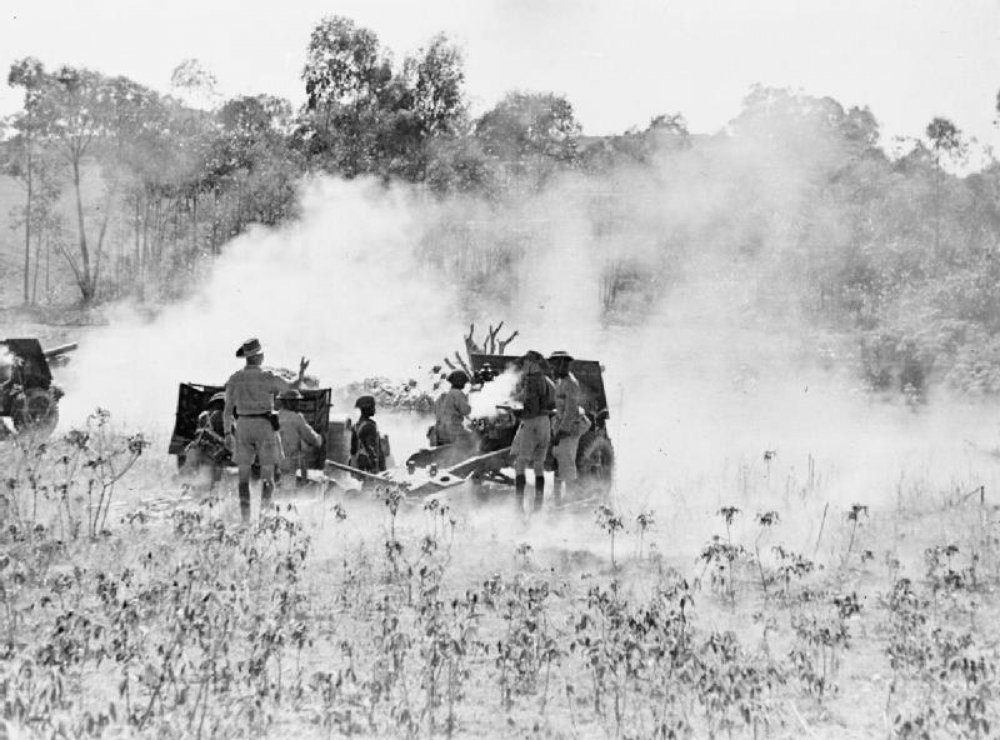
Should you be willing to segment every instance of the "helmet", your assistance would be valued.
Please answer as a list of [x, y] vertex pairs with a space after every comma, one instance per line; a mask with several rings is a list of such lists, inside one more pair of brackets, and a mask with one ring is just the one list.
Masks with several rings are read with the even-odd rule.
[[277, 396], [277, 400], [294, 400], [303, 398], [302, 394], [297, 390], [293, 388], [289, 388], [280, 392]]
[[355, 403], [355, 407], [362, 410], [369, 409], [374, 411], [376, 404], [375, 398], [370, 395], [363, 395], [358, 398]]
[[209, 400], [207, 406], [211, 406], [220, 403], [225, 404], [225, 391], [221, 391], [212, 395]]
[[548, 359], [549, 363], [554, 363], [562, 360], [568, 362], [573, 362], [574, 358], [568, 353], [560, 350], [553, 353]]
[[469, 383], [469, 375], [463, 370], [459, 369], [451, 372], [447, 377], [448, 382], [454, 387], [460, 389]]

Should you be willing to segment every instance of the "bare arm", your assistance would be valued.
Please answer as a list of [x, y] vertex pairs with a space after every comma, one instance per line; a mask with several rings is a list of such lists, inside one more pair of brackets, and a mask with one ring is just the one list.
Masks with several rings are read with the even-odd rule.
[[312, 447], [321, 447], [322, 443], [322, 438], [308, 423], [300, 413], [298, 417], [300, 424], [300, 434]]
[[225, 404], [223, 418], [223, 425], [225, 434], [230, 434], [234, 421], [234, 406], [231, 382], [226, 384], [225, 393]]

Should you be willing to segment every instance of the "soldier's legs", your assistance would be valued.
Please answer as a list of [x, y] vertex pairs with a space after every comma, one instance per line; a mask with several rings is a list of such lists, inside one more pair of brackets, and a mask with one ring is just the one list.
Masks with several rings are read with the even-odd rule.
[[250, 496], [250, 485], [251, 463], [238, 464], [238, 482], [239, 502], [241, 518], [244, 523], [249, 522], [251, 505]]
[[576, 464], [576, 457], [580, 436], [562, 437], [559, 443], [553, 446], [553, 455], [556, 460], [558, 468], [558, 477], [555, 485], [556, 497], [560, 494], [558, 481], [564, 481], [567, 497], [575, 487], [578, 476]]
[[275, 486], [275, 468], [280, 459], [280, 446], [276, 443], [277, 435], [268, 426], [269, 435], [265, 434], [264, 439], [258, 442], [257, 447], [261, 470], [262, 489], [261, 500], [261, 506], [262, 512], [271, 507], [273, 499], [273, 493]]
[[525, 470], [526, 468], [526, 462], [522, 457], [518, 456], [515, 460], [514, 469], [515, 467], [515, 497], [517, 510], [523, 513], [524, 503], [524, 496], [526, 484]]
[[535, 489], [534, 510], [537, 511], [541, 509], [543, 503], [545, 482], [544, 475], [544, 466], [550, 441], [551, 426], [548, 417], [537, 417], [527, 421], [525, 425], [524, 450], [530, 451], [535, 481]]
[[261, 496], [261, 510], [269, 509], [272, 504], [275, 485], [274, 478], [275, 467], [272, 465], [268, 465], [261, 463], [261, 479], [262, 483]]
[[239, 469], [239, 482], [240, 510], [244, 523], [250, 520], [250, 475], [252, 463], [256, 457], [260, 465], [262, 484], [262, 508], [269, 506], [271, 501], [274, 487], [274, 467], [279, 460], [280, 448], [276, 434], [267, 419], [242, 417], [237, 420], [236, 429], [236, 443], [233, 457]]

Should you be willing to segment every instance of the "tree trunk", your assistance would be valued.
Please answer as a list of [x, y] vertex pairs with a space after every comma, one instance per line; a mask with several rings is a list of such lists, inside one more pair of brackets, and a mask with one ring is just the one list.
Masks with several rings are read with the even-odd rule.
[[45, 281], [46, 305], [50, 305], [52, 301], [51, 285], [50, 278], [51, 246], [51, 235], [45, 240]]
[[104, 243], [107, 232], [115, 190], [114, 188], [109, 188], [105, 206], [104, 215], [95, 249], [95, 265], [92, 280], [92, 286], [93, 294], [96, 298], [98, 291], [104, 248]]
[[191, 248], [191, 258], [189, 261], [189, 267], [197, 259], [198, 245], [198, 193], [195, 189], [192, 199], [192, 225]]
[[33, 198], [33, 179], [32, 175], [33, 165], [30, 137], [27, 142], [27, 156], [26, 179], [27, 190], [25, 212], [25, 240], [24, 263], [24, 303], [29, 304], [29, 281], [30, 259], [31, 230]]
[[80, 159], [78, 155], [73, 157], [72, 163], [73, 167], [73, 180], [76, 199], [76, 205], [78, 225], [79, 245], [82, 261], [82, 272], [78, 281], [84, 303], [89, 303], [94, 299], [90, 267], [90, 257], [86, 237], [80, 178]]
[[37, 304], [37, 290], [39, 274], [40, 259], [43, 240], [44, 230], [40, 224], [35, 237], [36, 242], [35, 249], [34, 266], [32, 279], [31, 300], [32, 305]]

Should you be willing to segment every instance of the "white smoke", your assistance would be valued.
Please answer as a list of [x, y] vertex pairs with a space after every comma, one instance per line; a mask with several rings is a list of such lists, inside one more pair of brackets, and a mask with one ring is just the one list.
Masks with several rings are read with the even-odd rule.
[[[177, 383], [186, 381], [220, 384], [242, 363], [232, 354], [244, 339], [256, 335], [264, 345], [267, 364], [294, 368], [304, 354], [323, 385], [337, 387], [369, 376], [420, 377], [459, 347], [471, 321], [500, 321], [521, 333], [507, 352], [567, 350], [577, 358], [602, 362], [610, 412], [609, 429], [617, 454], [615, 500], [627, 514], [653, 508], [678, 547], [698, 546], [715, 524], [713, 513], [726, 504], [749, 511], [775, 507], [807, 534], [827, 505], [837, 512], [854, 503], [891, 506], [917, 489], [938, 499], [956, 489], [1000, 483], [990, 459], [975, 450], [996, 445], [995, 409], [941, 404], [917, 410], [874, 402], [854, 379], [847, 351], [827, 370], [817, 362], [815, 331], [793, 312], [759, 311], [762, 301], [794, 307], [797, 285], [773, 254], [789, 237], [785, 225], [761, 231], [758, 217], [727, 208], [733, 192], [723, 176], [732, 168], [679, 154], [659, 183], [624, 175], [616, 184], [621, 198], [600, 225], [590, 203], [594, 184], [580, 179], [561, 183], [501, 214], [496, 223], [514, 224], [528, 235], [511, 271], [491, 276], [498, 299], [474, 293], [420, 255], [437, 219], [483, 218], [485, 204], [430, 201], [409, 188], [362, 181], [313, 180], [302, 187], [302, 219], [277, 229], [255, 229], [231, 242], [193, 298], [146, 322], [128, 307], [120, 307], [108, 327], [86, 337], [71, 364], [62, 413], [70, 425], [99, 405], [110, 408], [120, 422], [165, 434], [173, 420]], [[629, 261], [646, 267], [658, 280], [625, 323], [606, 322], [601, 307], [607, 265]], [[427, 422], [379, 413], [381, 429], [391, 437], [397, 461], [422, 444]], [[491, 414], [508, 396], [514, 377], [503, 376], [470, 397], [474, 415]], [[766, 172], [783, 199], [791, 200], [802, 181], [799, 164], [786, 176], [770, 161]], [[763, 239], [759, 257], [740, 256], [739, 248], [749, 236]], [[575, 525], [565, 532], [547, 528], [544, 536], [589, 538], [589, 529]], [[684, 241], [687, 234], [718, 234], [715, 242]], [[744, 152], [735, 164], [752, 171], [752, 155]]]

